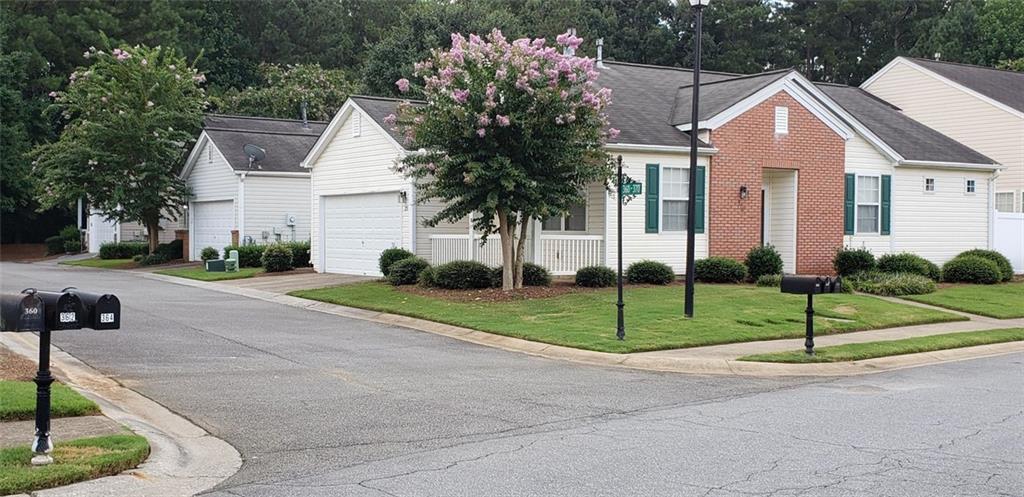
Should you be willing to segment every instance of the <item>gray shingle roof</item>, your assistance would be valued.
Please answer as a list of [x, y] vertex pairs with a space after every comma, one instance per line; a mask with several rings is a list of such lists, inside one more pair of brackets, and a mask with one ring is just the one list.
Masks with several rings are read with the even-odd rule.
[[251, 144], [261, 147], [266, 151], [266, 157], [259, 165], [262, 172], [309, 172], [299, 165], [328, 123], [310, 120], [305, 128], [302, 121], [281, 119], [221, 115], [212, 114], [204, 116], [204, 130], [233, 169], [240, 171], [250, 171], [248, 157], [243, 150], [244, 145]]
[[913, 62], [929, 70], [1019, 111], [1024, 112], [1024, 72], [1011, 71], [979, 66], [907, 57]]
[[816, 86], [883, 141], [907, 160], [951, 162], [957, 162], [973, 164], [992, 164], [996, 162], [953, 139], [906, 116], [897, 108], [862, 89], [848, 86], [818, 83]]
[[[790, 73], [792, 69], [784, 69], [774, 71], [713, 81], [702, 81], [700, 85], [700, 104], [698, 117], [700, 121], [707, 120]], [[692, 94], [693, 88], [692, 83], [678, 89], [676, 93], [673, 113], [670, 123], [674, 125], [689, 124], [691, 119]]]

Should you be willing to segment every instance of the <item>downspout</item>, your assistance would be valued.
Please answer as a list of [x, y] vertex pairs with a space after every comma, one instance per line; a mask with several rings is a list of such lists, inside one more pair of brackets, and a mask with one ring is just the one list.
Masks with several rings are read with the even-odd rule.
[[245, 183], [244, 183], [247, 173], [243, 171], [239, 173], [238, 202], [238, 214], [237, 228], [239, 232], [239, 244], [244, 246], [245, 242]]

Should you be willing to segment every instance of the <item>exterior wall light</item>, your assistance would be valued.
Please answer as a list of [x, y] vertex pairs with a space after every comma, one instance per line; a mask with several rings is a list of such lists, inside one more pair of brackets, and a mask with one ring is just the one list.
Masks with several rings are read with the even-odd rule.
[[739, 194], [741, 199], [745, 199], [747, 198], [749, 194], [748, 187], [744, 185], [740, 187]]

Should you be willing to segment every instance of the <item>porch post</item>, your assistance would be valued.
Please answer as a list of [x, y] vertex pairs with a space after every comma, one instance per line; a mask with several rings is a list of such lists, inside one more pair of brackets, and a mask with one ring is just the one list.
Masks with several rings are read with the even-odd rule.
[[532, 259], [535, 264], [541, 264], [543, 259], [542, 254], [542, 242], [541, 238], [542, 230], [542, 222], [538, 220], [533, 220], [532, 224], [533, 240], [533, 255]]

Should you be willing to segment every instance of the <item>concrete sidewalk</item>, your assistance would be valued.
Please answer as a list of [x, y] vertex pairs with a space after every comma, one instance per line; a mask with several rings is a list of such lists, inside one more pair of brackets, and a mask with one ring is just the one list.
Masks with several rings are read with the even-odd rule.
[[[125, 427], [102, 415], [72, 417], [51, 419], [51, 432], [54, 443], [78, 439], [124, 433], [128, 433]], [[24, 421], [9, 421], [0, 423], [0, 448], [24, 446], [29, 447], [32, 443], [35, 431], [35, 420], [26, 420]]]

